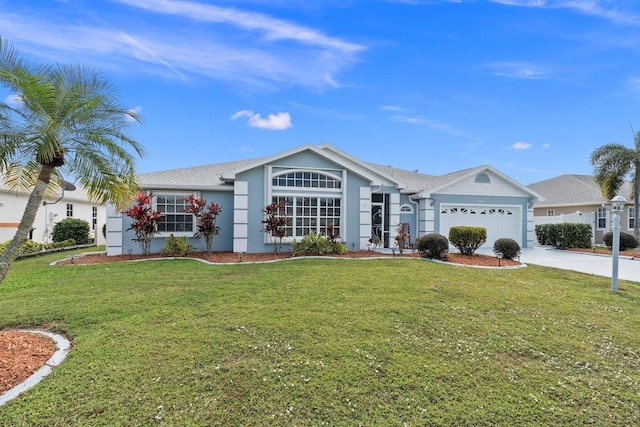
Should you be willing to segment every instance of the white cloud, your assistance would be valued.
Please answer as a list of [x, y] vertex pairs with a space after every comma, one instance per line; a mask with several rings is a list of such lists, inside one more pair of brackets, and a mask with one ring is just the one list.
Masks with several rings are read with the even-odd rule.
[[269, 114], [266, 118], [262, 118], [260, 114], [255, 113], [250, 110], [242, 110], [235, 113], [230, 118], [234, 120], [241, 118], [248, 118], [248, 126], [271, 130], [284, 130], [292, 126], [290, 114], [286, 112], [280, 112], [276, 114]]
[[379, 107], [381, 111], [403, 111], [403, 108], [402, 108], [398, 106], [388, 105], [384, 105]]
[[11, 94], [7, 96], [6, 97], [4, 101], [4, 102], [9, 105], [13, 107], [16, 107], [22, 105], [22, 101], [19, 95], [15, 94]]
[[[138, 106], [137, 107], [128, 109], [128, 112], [134, 115], [139, 115], [142, 109], [142, 107]], [[129, 115], [125, 115], [125, 119], [128, 121], [132, 122], [136, 121]]]
[[493, 73], [498, 76], [519, 79], [528, 79], [533, 80], [542, 79], [550, 76], [551, 72], [545, 67], [540, 65], [520, 62], [497, 62], [486, 65], [490, 68], [494, 70]]
[[[193, 1], [158, 0], [153, 2], [138, 0], [113, 0], [128, 6], [130, 19], [114, 19], [117, 15], [80, 14], [71, 17], [55, 14], [45, 18], [35, 13], [19, 13], [23, 8], [16, 8], [11, 12], [0, 12], [0, 26], [3, 38], [13, 40], [20, 51], [48, 61], [65, 63], [77, 61], [104, 69], [112, 69], [132, 73], [149, 73], [185, 80], [194, 75], [264, 87], [294, 85], [318, 88], [341, 87], [336, 75], [357, 61], [358, 54], [364, 50], [365, 46], [327, 35], [316, 29], [288, 20], [278, 19], [265, 14], [243, 11], [237, 8], [226, 8]], [[173, 21], [171, 31], [167, 31], [165, 18], [168, 14]], [[136, 15], [143, 14], [150, 17], [146, 20]]]
[[523, 142], [517, 142], [512, 145], [509, 147], [515, 150], [526, 150], [532, 147], [532, 145], [531, 143]]
[[534, 7], [554, 9], [558, 9], [562, 8], [575, 10], [586, 15], [598, 17], [618, 23], [628, 25], [640, 25], [640, 15], [622, 10], [624, 6], [624, 2], [619, 0], [615, 1], [601, 0], [489, 0], [492, 2], [511, 6], [528, 7]]
[[544, 143], [542, 146], [543, 149], [549, 148], [552, 146], [548, 143]]

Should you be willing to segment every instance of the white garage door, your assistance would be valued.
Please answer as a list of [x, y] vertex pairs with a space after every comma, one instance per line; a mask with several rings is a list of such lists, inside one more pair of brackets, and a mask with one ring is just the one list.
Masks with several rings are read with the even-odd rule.
[[477, 226], [486, 228], [487, 232], [487, 240], [483, 247], [488, 248], [492, 248], [495, 241], [500, 238], [510, 238], [515, 240], [522, 248], [522, 222], [521, 207], [517, 206], [499, 206], [442, 204], [440, 207], [440, 233], [448, 238], [449, 229], [454, 226]]

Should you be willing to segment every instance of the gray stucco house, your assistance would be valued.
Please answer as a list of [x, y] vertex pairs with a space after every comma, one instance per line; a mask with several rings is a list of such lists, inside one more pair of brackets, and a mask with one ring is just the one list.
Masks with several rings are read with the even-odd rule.
[[[223, 211], [218, 218], [221, 233], [214, 238], [214, 250], [241, 253], [271, 252], [273, 248], [272, 238], [263, 232], [263, 208], [273, 202], [286, 201], [292, 222], [287, 240], [299, 239], [310, 232], [325, 233], [327, 225], [334, 226], [349, 250], [366, 250], [373, 235], [380, 237], [383, 247], [394, 248], [398, 226], [410, 233], [412, 242], [419, 236], [435, 232], [447, 236], [450, 228], [457, 225], [483, 226], [487, 229], [487, 247], [492, 247], [495, 240], [504, 237], [513, 238], [523, 247], [532, 247], [534, 240], [533, 205], [541, 196], [487, 165], [459, 171], [440, 176], [435, 176], [364, 162], [329, 144], [312, 145], [306, 144], [263, 158], [142, 174], [138, 178], [143, 189], [154, 193], [154, 208], [165, 212], [160, 232], [154, 239], [151, 252], [159, 252], [169, 235], [193, 237], [194, 221], [192, 215], [184, 213], [184, 198], [191, 194], [222, 205]], [[107, 254], [112, 255], [141, 252], [132, 232], [128, 230], [131, 220], [109, 205], [107, 223]], [[204, 240], [192, 238], [190, 242], [200, 250], [204, 250]]]

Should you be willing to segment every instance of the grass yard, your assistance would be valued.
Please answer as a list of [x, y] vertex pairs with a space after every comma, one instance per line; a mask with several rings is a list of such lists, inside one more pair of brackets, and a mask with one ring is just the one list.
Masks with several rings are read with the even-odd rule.
[[174, 260], [50, 267], [54, 256], [17, 261], [0, 289], [0, 328], [49, 325], [74, 341], [68, 359], [35, 388], [0, 409], [0, 426], [15, 426], [441, 426], [640, 425], [640, 284], [621, 281], [619, 295], [612, 295], [608, 278], [533, 266], [516, 270], [486, 270], [439, 264], [417, 259], [337, 260], [312, 259], [263, 264], [212, 266], [189, 260]]

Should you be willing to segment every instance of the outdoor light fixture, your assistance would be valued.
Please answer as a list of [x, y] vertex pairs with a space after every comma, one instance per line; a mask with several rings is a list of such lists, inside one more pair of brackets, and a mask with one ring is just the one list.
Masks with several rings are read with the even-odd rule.
[[60, 184], [61, 184], [62, 192], [60, 197], [56, 200], [52, 202], [43, 201], [43, 206], [49, 205], [51, 204], [55, 204], [61, 200], [64, 196], [65, 190], [68, 191], [75, 191], [77, 187], [73, 184], [64, 180], [62, 180]]
[[611, 200], [614, 223], [612, 250], [613, 265], [612, 268], [612, 292], [617, 293], [618, 291], [618, 263], [620, 239], [620, 216], [624, 208], [626, 201], [624, 197], [617, 195]]

